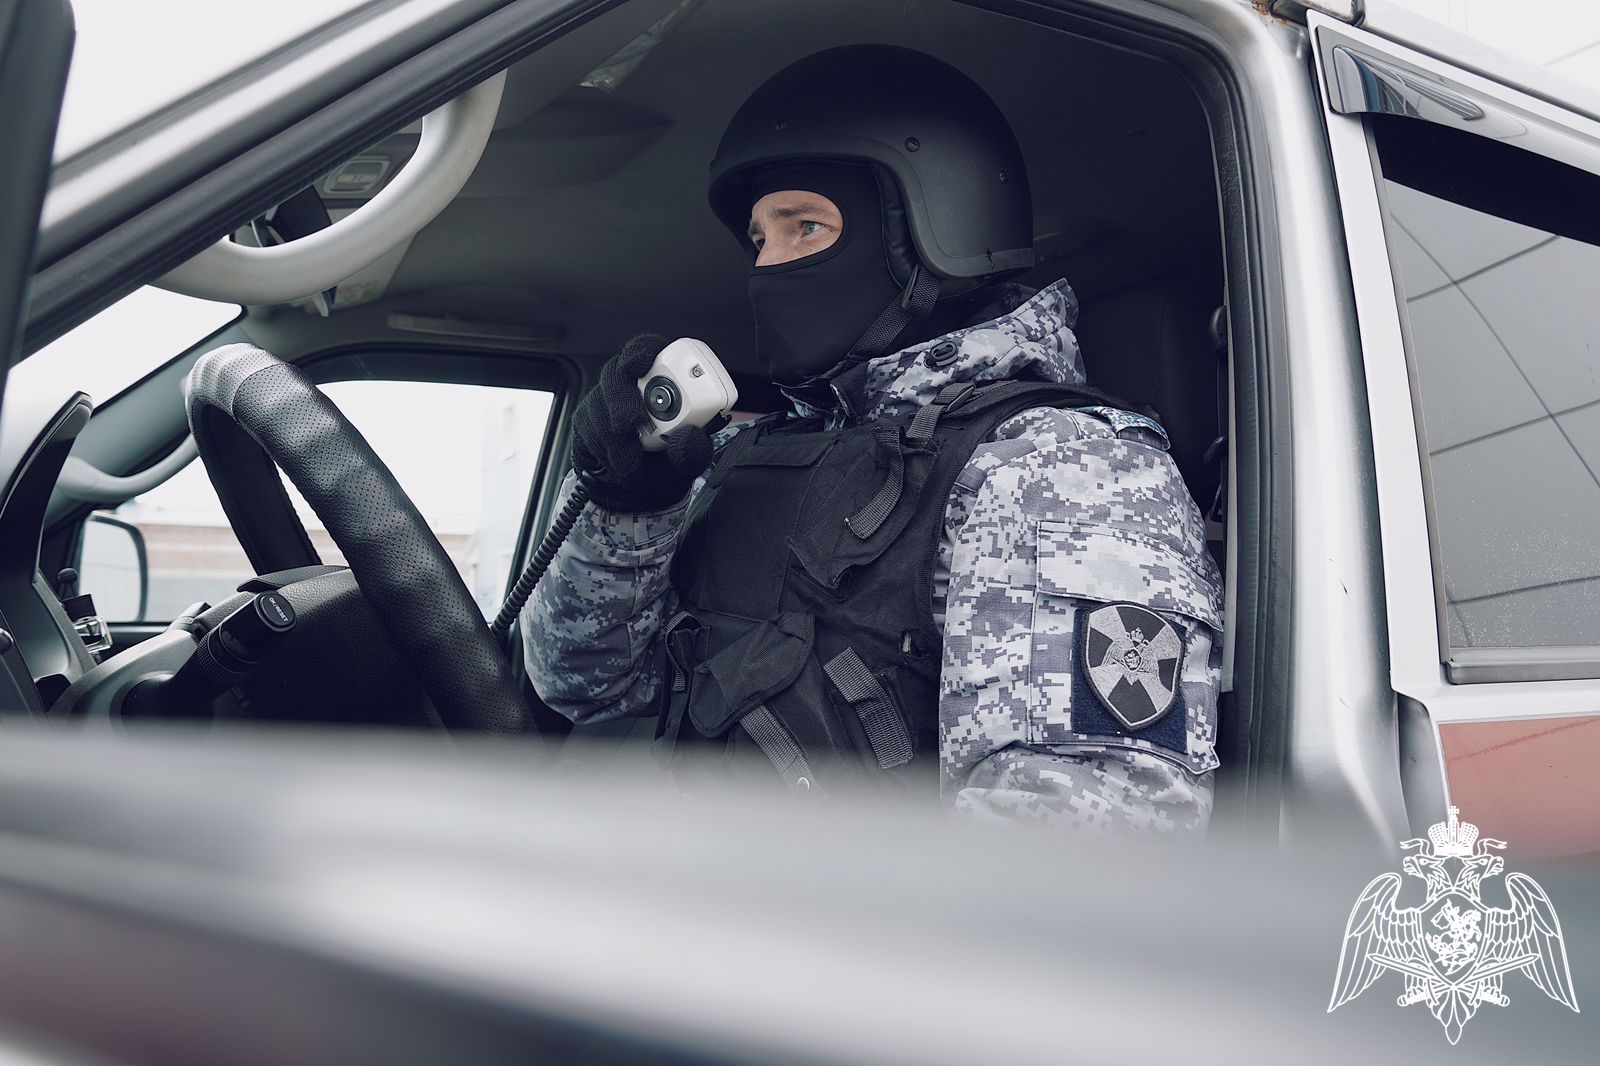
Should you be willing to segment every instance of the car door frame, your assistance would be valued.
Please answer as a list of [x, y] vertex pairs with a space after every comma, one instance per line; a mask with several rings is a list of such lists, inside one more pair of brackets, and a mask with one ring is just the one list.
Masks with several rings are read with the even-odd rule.
[[39, 237], [39, 224], [75, 32], [72, 12], [66, 0], [0, 0], [0, 100], [7, 105], [0, 114], [0, 141], [6, 145], [6, 165], [0, 169], [0, 338], [4, 338], [5, 352], [0, 362], [0, 396], [15, 356], [28, 301], [30, 279]]
[[[1582, 828], [1586, 808], [1571, 808], [1581, 775], [1573, 773], [1567, 785], [1505, 780], [1519, 771], [1517, 746], [1532, 743], [1561, 761], [1595, 754], [1595, 742], [1561, 751], [1562, 741], [1550, 745], [1549, 734], [1586, 721], [1589, 734], [1600, 735], [1600, 650], [1450, 649], [1440, 590], [1441, 562], [1424, 441], [1420, 432], [1414, 367], [1408, 355], [1400, 295], [1385, 233], [1380, 171], [1366, 113], [1375, 109], [1352, 90], [1350, 63], [1365, 71], [1398, 70], [1408, 92], [1420, 91], [1523, 124], [1526, 149], [1600, 175], [1600, 120], [1405, 45], [1310, 12], [1320, 95], [1344, 223], [1365, 370], [1378, 495], [1391, 683], [1399, 700], [1405, 796], [1413, 830], [1442, 818], [1445, 805], [1455, 803], [1490, 835], [1518, 842], [1523, 854], [1556, 854], [1600, 850], [1600, 828]], [[1482, 135], [1466, 118], [1442, 124]], [[1336, 64], [1348, 67], [1342, 84]]]
[[[1231, 379], [1229, 620], [1224, 669], [1226, 759], [1238, 769], [1218, 791], [1218, 811], [1261, 832], [1282, 832], [1286, 818], [1342, 825], [1386, 839], [1403, 818], [1391, 725], [1394, 701], [1382, 659], [1378, 564], [1367, 530], [1375, 523], [1358, 352], [1341, 247], [1342, 235], [1301, 25], [1251, 5], [1217, 0], [964, 0], [1044, 27], [1082, 33], [1174, 63], [1196, 87], [1212, 123], [1223, 212]], [[211, 222], [211, 237], [272, 206], [348, 156], [560, 35], [621, 5], [621, 0], [470, 0], [488, 12], [469, 24], [447, 26], [413, 55], [375, 75], [323, 77], [288, 112], [263, 106], [240, 113], [255, 140], [174, 191], [132, 197], [97, 233], [47, 265], [37, 278], [45, 300], [31, 320], [28, 345], [36, 347], [203, 246]], [[631, 6], [672, 0], [626, 0]]]

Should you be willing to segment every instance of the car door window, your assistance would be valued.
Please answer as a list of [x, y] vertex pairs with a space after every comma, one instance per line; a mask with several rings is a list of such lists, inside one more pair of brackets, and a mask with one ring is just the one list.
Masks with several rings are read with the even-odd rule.
[[[553, 395], [540, 390], [439, 382], [364, 379], [329, 383], [321, 386], [378, 453], [440, 540], [486, 617], [497, 610], [507, 584], [515, 547], [538, 466]], [[142, 617], [126, 617], [132, 597], [103, 605], [110, 622], [168, 621], [194, 601], [220, 602], [253, 572], [200, 462], [195, 461], [160, 486], [117, 507], [109, 516], [136, 527], [143, 538], [149, 578]], [[96, 575], [125, 565], [125, 559], [100, 556], [122, 545], [121, 538], [101, 536], [93, 522], [86, 533], [81, 568], [83, 589], [93, 593]], [[288, 485], [290, 495], [323, 562], [343, 565], [344, 557], [304, 500]]]
[[1600, 307], [1595, 280], [1600, 278], [1600, 177], [1483, 138], [1379, 117], [1375, 128], [1389, 236], [1415, 380], [1450, 644], [1457, 648], [1600, 646]]
[[99, 409], [139, 381], [173, 359], [173, 353], [188, 350], [243, 316], [243, 306], [187, 297], [149, 285], [139, 288], [44, 347], [16, 368], [18, 385], [33, 391], [48, 388], [72, 390], [82, 386]]

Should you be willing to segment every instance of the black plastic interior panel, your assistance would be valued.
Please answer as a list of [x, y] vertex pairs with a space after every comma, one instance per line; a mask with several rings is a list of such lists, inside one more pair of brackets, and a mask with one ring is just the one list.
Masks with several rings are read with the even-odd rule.
[[0, 103], [0, 144], [4, 144], [5, 164], [0, 169], [0, 338], [5, 348], [0, 363], [0, 395], [16, 351], [36, 245], [39, 216], [46, 185], [74, 31], [72, 13], [65, 0], [0, 0]]
[[0, 496], [0, 608], [14, 625], [9, 627], [31, 679], [59, 676], [72, 680], [93, 664], [50, 587], [38, 574], [39, 545], [45, 509], [73, 443], [89, 420], [92, 408], [86, 396], [79, 392], [63, 407], [22, 454]]

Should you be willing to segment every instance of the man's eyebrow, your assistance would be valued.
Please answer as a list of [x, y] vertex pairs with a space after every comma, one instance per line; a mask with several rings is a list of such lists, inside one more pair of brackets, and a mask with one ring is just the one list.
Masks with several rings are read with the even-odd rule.
[[826, 209], [820, 201], [807, 200], [794, 205], [774, 207], [771, 212], [774, 217], [781, 219], [787, 219], [806, 214], [820, 213]]
[[[795, 204], [780, 206], [770, 209], [770, 215], [777, 220], [784, 220], [800, 216], [821, 213], [825, 212], [826, 208], [822, 201], [814, 200], [806, 200]], [[754, 237], [759, 231], [759, 226], [753, 218], [747, 228], [747, 235]]]

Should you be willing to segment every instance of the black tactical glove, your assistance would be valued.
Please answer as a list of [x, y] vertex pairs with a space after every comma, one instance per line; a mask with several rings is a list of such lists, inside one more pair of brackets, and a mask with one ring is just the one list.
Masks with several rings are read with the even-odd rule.
[[666, 451], [645, 452], [639, 433], [651, 420], [638, 384], [669, 341], [656, 334], [644, 334], [634, 337], [602, 368], [599, 380], [578, 405], [574, 414], [573, 465], [589, 486], [591, 498], [608, 511], [640, 513], [663, 510], [681, 501], [697, 477], [711, 465], [712, 455], [711, 439], [702, 427], [687, 425], [665, 436]]

